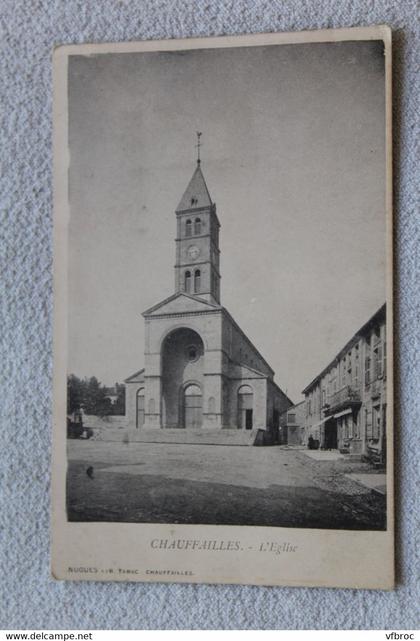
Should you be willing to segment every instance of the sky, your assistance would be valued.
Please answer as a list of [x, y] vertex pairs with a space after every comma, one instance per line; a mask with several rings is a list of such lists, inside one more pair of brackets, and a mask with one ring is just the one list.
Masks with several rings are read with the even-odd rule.
[[322, 370], [348, 340], [385, 301], [385, 107], [383, 50], [381, 42], [343, 42], [170, 52], [103, 54], [71, 57], [69, 67], [69, 295], [69, 371], [81, 377], [94, 375], [107, 385], [123, 380], [143, 367], [144, 321], [140, 313], [174, 293], [175, 209], [195, 169], [197, 129], [202, 132], [201, 167], [221, 224], [221, 301], [276, 372], [275, 380], [296, 403], [301, 399], [301, 390]]

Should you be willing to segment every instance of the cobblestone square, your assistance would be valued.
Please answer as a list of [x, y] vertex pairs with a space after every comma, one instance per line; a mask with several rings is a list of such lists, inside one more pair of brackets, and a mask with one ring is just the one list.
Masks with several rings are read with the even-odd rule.
[[[98, 521], [246, 525], [363, 530], [385, 530], [386, 497], [346, 476], [350, 473], [373, 474], [366, 464], [345, 459], [316, 461], [308, 457], [304, 450], [296, 448], [173, 444], [155, 443], [126, 443], [79, 441], [68, 441], [68, 516], [71, 521]], [[90, 476], [86, 473], [89, 467], [94, 468]]]

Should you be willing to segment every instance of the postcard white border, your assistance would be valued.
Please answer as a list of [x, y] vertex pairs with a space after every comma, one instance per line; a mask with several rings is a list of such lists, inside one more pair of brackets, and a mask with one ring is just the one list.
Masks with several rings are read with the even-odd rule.
[[[258, 585], [392, 589], [394, 585], [393, 367], [393, 305], [392, 162], [391, 30], [387, 25], [299, 32], [102, 44], [66, 45], [56, 48], [53, 56], [54, 78], [53, 120], [54, 182], [54, 335], [52, 510], [52, 575], [57, 579], [249, 584]], [[242, 526], [106, 523], [83, 523], [67, 522], [65, 482], [67, 465], [65, 425], [66, 411], [67, 341], [67, 231], [69, 219], [68, 188], [68, 140], [67, 69], [69, 56], [111, 53], [167, 51], [213, 48], [383, 39], [385, 47], [386, 149], [387, 323], [387, 531], [354, 531]], [[217, 550], [191, 550], [191, 543], [186, 550], [162, 549], [151, 547], [155, 540], [217, 541]], [[264, 544], [285, 545], [297, 548], [294, 552], [268, 552]], [[240, 542], [240, 550], [224, 550], [229, 541]]]

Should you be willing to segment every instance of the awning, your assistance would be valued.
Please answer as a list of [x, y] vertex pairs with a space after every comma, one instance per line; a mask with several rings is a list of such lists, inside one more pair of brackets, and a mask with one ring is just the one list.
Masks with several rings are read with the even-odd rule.
[[334, 414], [332, 418], [338, 418], [347, 415], [352, 414], [352, 409], [350, 408], [347, 409], [342, 411], [336, 414]]
[[327, 416], [329, 417], [326, 417], [319, 422], [310, 426], [309, 425], [310, 429], [317, 428], [323, 425], [324, 423], [334, 417], [330, 416]]

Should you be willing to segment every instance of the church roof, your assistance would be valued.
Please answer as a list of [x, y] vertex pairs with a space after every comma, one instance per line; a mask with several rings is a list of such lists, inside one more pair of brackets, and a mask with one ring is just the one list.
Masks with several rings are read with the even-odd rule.
[[265, 379], [269, 377], [264, 373], [244, 363], [236, 362], [232, 362], [231, 375], [235, 377], [240, 379], [253, 378], [263, 378]]
[[124, 383], [139, 382], [144, 382], [144, 374], [145, 370], [143, 367], [142, 369], [129, 376], [129, 377], [124, 380]]
[[210, 206], [213, 204], [199, 163], [197, 163], [197, 166], [176, 210], [177, 211], [183, 211], [191, 209], [196, 209]]

